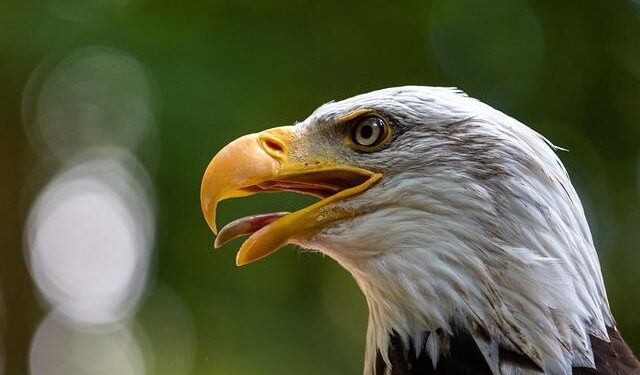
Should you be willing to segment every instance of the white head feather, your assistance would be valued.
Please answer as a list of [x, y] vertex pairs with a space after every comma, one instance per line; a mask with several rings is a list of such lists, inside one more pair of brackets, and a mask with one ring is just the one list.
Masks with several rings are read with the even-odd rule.
[[[395, 331], [406, 343], [413, 339], [416, 351], [427, 351], [435, 365], [447, 348], [447, 338], [456, 326], [471, 333], [494, 373], [517, 373], [498, 362], [497, 345], [524, 353], [548, 373], [570, 374], [572, 366], [595, 367], [588, 335], [608, 340], [606, 326], [613, 326], [598, 259], [580, 201], [562, 164], [554, 152], [556, 148], [539, 134], [516, 120], [456, 90], [430, 87], [401, 87], [377, 91], [322, 106], [296, 128], [300, 135], [314, 131], [317, 123], [330, 121], [360, 108], [376, 109], [392, 117], [402, 130], [386, 149], [376, 153], [358, 156], [359, 165], [383, 171], [385, 178], [367, 192], [341, 203], [355, 209], [367, 208], [367, 213], [328, 228], [301, 246], [318, 250], [333, 258], [352, 274], [366, 297], [370, 313], [364, 374], [373, 374], [376, 354], [379, 350], [386, 362], [390, 333]], [[431, 334], [425, 343], [423, 333], [437, 331], [442, 334]]]

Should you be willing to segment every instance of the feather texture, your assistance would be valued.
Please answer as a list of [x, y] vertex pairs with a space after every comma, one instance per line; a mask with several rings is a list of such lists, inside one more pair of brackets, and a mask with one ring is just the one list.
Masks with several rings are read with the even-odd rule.
[[582, 205], [552, 144], [536, 132], [512, 118], [454, 89], [423, 87], [402, 87], [377, 91], [322, 106], [296, 128], [299, 141], [314, 140], [304, 146], [320, 153], [337, 149], [326, 143], [334, 121], [355, 110], [372, 109], [385, 115], [394, 125], [393, 139], [385, 149], [371, 154], [343, 153], [334, 157], [385, 174], [375, 187], [342, 203], [340, 209], [367, 211], [351, 220], [338, 222], [298, 245], [324, 252], [350, 271], [368, 301], [369, 319], [364, 374], [414, 374], [417, 367], [427, 374], [527, 374], [531, 373], [570, 374], [578, 368], [607, 373], [603, 368], [618, 368], [620, 374], [637, 372], [637, 362], [614, 328], [598, 260]]
[[[425, 352], [415, 355], [411, 341], [408, 348], [395, 332], [391, 334], [389, 342], [389, 363], [385, 362], [379, 352], [376, 358], [375, 374], [384, 375], [462, 375], [466, 374], [489, 375], [500, 373], [527, 374], [541, 374], [543, 370], [538, 367], [527, 357], [521, 354], [502, 348], [495, 354], [499, 357], [500, 369], [489, 368], [492, 361], [481, 353], [480, 346], [474, 340], [474, 336], [466, 332], [457, 331], [452, 339], [450, 350], [441, 360], [440, 366], [435, 365], [426, 357], [433, 354]], [[611, 342], [607, 342], [595, 337], [590, 338], [595, 358], [595, 367], [573, 367], [571, 371], [572, 375], [623, 375], [640, 373], [640, 365], [629, 348], [614, 328], [608, 328], [609, 335]]]

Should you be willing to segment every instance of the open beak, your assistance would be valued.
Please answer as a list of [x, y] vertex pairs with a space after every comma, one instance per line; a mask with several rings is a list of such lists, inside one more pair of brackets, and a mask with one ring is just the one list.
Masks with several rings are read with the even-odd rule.
[[[286, 126], [267, 130], [263, 132], [244, 136], [225, 146], [212, 160], [204, 173], [201, 189], [201, 204], [206, 221], [217, 236], [215, 243], [216, 248], [236, 237], [250, 234], [249, 238], [242, 244], [236, 259], [237, 265], [244, 265], [266, 256], [287, 244], [309, 238], [331, 223], [357, 215], [332, 203], [365, 191], [383, 176], [361, 168], [338, 164], [313, 157], [303, 160], [298, 156], [294, 162], [289, 156], [294, 142], [294, 126]], [[256, 215], [236, 220], [218, 231], [216, 225], [216, 209], [219, 202], [226, 199], [248, 196], [259, 192], [291, 191], [320, 197], [320, 201], [292, 213], [284, 212]]]

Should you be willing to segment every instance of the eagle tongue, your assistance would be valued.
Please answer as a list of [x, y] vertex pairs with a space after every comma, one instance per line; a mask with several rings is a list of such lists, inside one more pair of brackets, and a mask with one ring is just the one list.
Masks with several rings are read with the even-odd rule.
[[277, 213], [272, 213], [253, 215], [238, 219], [224, 226], [219, 232], [214, 243], [214, 248], [218, 248], [230, 241], [238, 237], [254, 233], [264, 227], [284, 216], [291, 212], [275, 212]]

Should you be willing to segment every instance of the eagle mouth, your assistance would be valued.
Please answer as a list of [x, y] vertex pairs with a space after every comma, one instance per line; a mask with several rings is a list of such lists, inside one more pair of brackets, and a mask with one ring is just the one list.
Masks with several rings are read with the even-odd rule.
[[[333, 222], [358, 215], [354, 210], [334, 203], [365, 191], [381, 178], [382, 174], [370, 171], [366, 169], [316, 157], [299, 155], [290, 158], [294, 135], [293, 127], [280, 127], [257, 134], [246, 135], [228, 144], [212, 159], [203, 176], [200, 195], [202, 208], [205, 218], [211, 229], [217, 237], [213, 246], [217, 248], [237, 237], [250, 235], [240, 247], [236, 259], [237, 265], [244, 265], [268, 255], [287, 244], [307, 240]], [[254, 215], [238, 219], [228, 224], [218, 233], [216, 223], [216, 214], [218, 203], [226, 199], [243, 197], [261, 193], [284, 192], [292, 192], [318, 197], [319, 201], [293, 212], [279, 212]]]
[[[312, 196], [319, 198], [318, 202], [294, 212], [284, 211], [251, 215], [236, 219], [222, 227], [218, 233], [214, 243], [216, 249], [236, 238], [253, 234], [267, 228], [275, 222], [290, 215], [299, 215], [306, 210], [318, 211], [330, 203], [365, 190], [360, 188], [368, 184], [372, 177], [371, 173], [366, 173], [362, 171], [331, 169], [310, 172], [287, 176], [283, 178], [263, 181], [259, 183], [238, 189], [240, 191], [247, 195], [266, 193], [289, 192]], [[334, 214], [332, 222], [344, 217]], [[332, 199], [340, 193], [341, 197]], [[326, 225], [329, 221], [321, 220]]]

